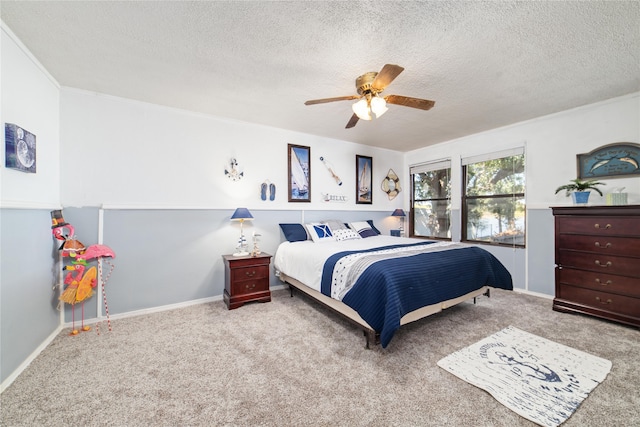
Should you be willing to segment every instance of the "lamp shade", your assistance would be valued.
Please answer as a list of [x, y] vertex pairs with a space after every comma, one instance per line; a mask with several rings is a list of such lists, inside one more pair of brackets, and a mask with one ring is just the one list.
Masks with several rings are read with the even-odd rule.
[[391, 216], [400, 217], [404, 217], [406, 216], [404, 211], [402, 210], [404, 209], [397, 208], [399, 209], [395, 209], [391, 215]]
[[253, 219], [253, 217], [247, 208], [237, 208], [234, 213], [231, 217], [231, 220], [249, 220]]
[[374, 96], [373, 98], [372, 96], [370, 103], [371, 109], [375, 114], [377, 118], [378, 118], [383, 115], [387, 110], [388, 112], [388, 107], [386, 107], [386, 101], [382, 98], [378, 96]]
[[352, 110], [360, 119], [365, 120], [372, 120], [371, 113], [367, 100], [367, 99], [363, 98], [352, 105]]

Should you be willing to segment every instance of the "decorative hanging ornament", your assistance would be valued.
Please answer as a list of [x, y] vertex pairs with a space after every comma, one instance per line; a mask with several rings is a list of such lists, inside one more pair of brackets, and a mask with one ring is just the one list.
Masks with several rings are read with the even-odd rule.
[[236, 159], [235, 158], [231, 158], [229, 162], [229, 167], [225, 169], [225, 175], [230, 179], [233, 181], [237, 181], [241, 179], [242, 178], [244, 173], [240, 170]]
[[337, 176], [333, 169], [333, 167], [324, 157], [320, 157], [320, 159], [336, 182], [338, 186], [342, 186], [342, 182], [339, 176]]
[[381, 186], [382, 190], [388, 195], [389, 200], [393, 200], [398, 194], [401, 190], [399, 178], [395, 172], [390, 168], [387, 175], [383, 180]]

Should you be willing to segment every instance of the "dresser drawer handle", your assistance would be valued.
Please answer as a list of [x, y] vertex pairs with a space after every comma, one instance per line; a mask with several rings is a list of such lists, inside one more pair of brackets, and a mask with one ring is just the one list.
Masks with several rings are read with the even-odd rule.
[[247, 277], [251, 277], [255, 276], [256, 272], [254, 269], [253, 271], [249, 272], [250, 271], [245, 272], [245, 273]]
[[610, 248], [613, 245], [609, 242], [604, 245], [601, 245], [600, 242], [596, 241], [595, 244], [596, 247]]
[[[612, 227], [611, 224], [607, 224], [603, 227], [606, 229], [608, 229]], [[596, 223], [595, 226], [595, 228], [600, 229], [601, 227], [599, 223]]]
[[600, 297], [595, 297], [596, 301], [600, 302], [602, 304], [608, 304], [612, 303], [612, 300], [610, 299], [605, 300], [607, 301], [602, 301]]
[[256, 283], [252, 283], [251, 285], [248, 284], [244, 287], [248, 290], [253, 289], [256, 287]]
[[600, 264], [602, 263], [598, 260], [595, 260], [595, 264], [599, 266], [604, 268], [612, 266], [612, 262], [610, 261], [609, 261], [605, 264]]
[[612, 282], [611, 280], [607, 280], [607, 281], [603, 283], [598, 277], [597, 279], [596, 277], [595, 282], [604, 286], [612, 284]]

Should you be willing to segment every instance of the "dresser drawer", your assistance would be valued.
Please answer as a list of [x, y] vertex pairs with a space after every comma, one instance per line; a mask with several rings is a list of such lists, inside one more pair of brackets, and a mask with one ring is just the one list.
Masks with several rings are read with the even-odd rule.
[[616, 256], [612, 256], [601, 254], [595, 254], [583, 252], [569, 251], [561, 249], [558, 252], [557, 264], [563, 267], [571, 267], [593, 271], [601, 273], [636, 277], [640, 277], [640, 259]]
[[600, 236], [640, 236], [640, 219], [636, 217], [586, 217], [582, 218], [569, 216], [565, 217], [556, 217], [556, 228], [559, 233], [582, 234], [586, 234]]
[[556, 271], [556, 282], [561, 285], [572, 285], [599, 291], [618, 294], [640, 298], [640, 279], [631, 277], [619, 276], [598, 272], [594, 272], [564, 268], [558, 268]]
[[634, 239], [621, 237], [582, 235], [560, 234], [558, 243], [559, 249], [565, 249], [594, 252], [611, 255], [636, 255], [640, 257], [640, 238]]
[[576, 304], [583, 305], [606, 311], [633, 317], [640, 318], [640, 299], [636, 298], [592, 290], [578, 287], [562, 285], [558, 288], [559, 295], [555, 296], [560, 299], [571, 301]]

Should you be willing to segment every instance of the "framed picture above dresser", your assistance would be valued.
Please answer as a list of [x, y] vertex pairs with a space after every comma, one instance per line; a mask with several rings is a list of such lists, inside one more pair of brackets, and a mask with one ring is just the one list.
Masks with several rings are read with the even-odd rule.
[[576, 206], [552, 207], [555, 226], [555, 298], [553, 304], [554, 311], [581, 313], [621, 323], [640, 327], [640, 205], [627, 205], [625, 206]]

